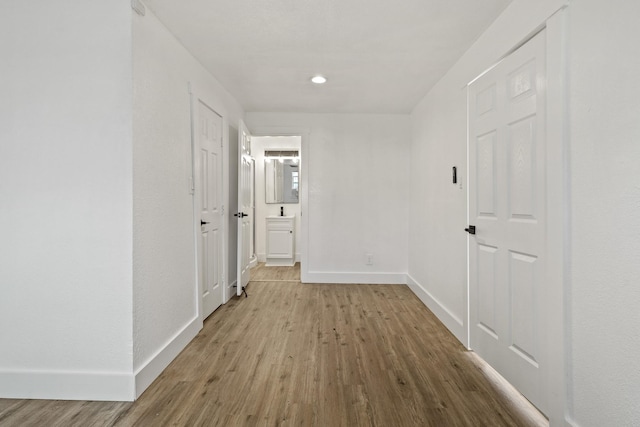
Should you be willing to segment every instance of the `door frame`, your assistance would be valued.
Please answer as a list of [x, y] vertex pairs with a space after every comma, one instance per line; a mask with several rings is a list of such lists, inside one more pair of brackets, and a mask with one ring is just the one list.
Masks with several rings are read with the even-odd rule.
[[[495, 61], [493, 65], [473, 79], [467, 86], [467, 100], [469, 85], [541, 31], [546, 28], [546, 76], [547, 80], [546, 107], [546, 155], [547, 169], [546, 180], [547, 202], [547, 236], [546, 249], [548, 258], [546, 280], [547, 285], [543, 292], [548, 311], [546, 322], [547, 341], [546, 352], [543, 356], [546, 363], [544, 383], [548, 400], [547, 408], [550, 425], [570, 425], [570, 413], [566, 375], [569, 371], [569, 349], [566, 345], [566, 338], [570, 336], [570, 291], [569, 287], [570, 257], [570, 201], [568, 117], [567, 52], [567, 6], [563, 6]], [[471, 322], [470, 315], [470, 267], [469, 262], [470, 236], [467, 236], [467, 295], [466, 337], [469, 344]], [[467, 172], [467, 224], [470, 220], [469, 211], [469, 183], [470, 177]], [[469, 149], [470, 137], [467, 131], [467, 171], [469, 170]]]
[[199, 100], [222, 118], [222, 146], [221, 150], [222, 162], [222, 195], [222, 246], [220, 263], [222, 263], [222, 300], [224, 305], [230, 298], [229, 291], [227, 286], [228, 268], [227, 264], [228, 260], [227, 256], [229, 232], [227, 222], [229, 198], [229, 179], [227, 175], [229, 168], [228, 150], [229, 124], [226, 110], [221, 103], [216, 101], [214, 97], [209, 96], [207, 91], [188, 81], [188, 87], [190, 115], [190, 141], [191, 145], [190, 168], [190, 174], [188, 178], [188, 189], [192, 196], [194, 249], [194, 264], [195, 274], [194, 293], [195, 305], [197, 309], [197, 315], [202, 325], [204, 318], [202, 299], [202, 285], [199, 279], [199, 261], [200, 257], [198, 239], [200, 231], [199, 214], [200, 198], [196, 189], [196, 182], [200, 177], [196, 175], [197, 150], [198, 146], [197, 138], [195, 133], [196, 129], [197, 109]]
[[279, 126], [271, 127], [257, 127], [251, 131], [254, 137], [262, 137], [297, 136], [301, 137], [300, 168], [301, 171], [300, 184], [302, 188], [300, 192], [301, 213], [300, 222], [301, 237], [300, 240], [300, 251], [301, 283], [309, 283], [308, 246], [309, 248], [309, 223], [308, 219], [310, 214], [308, 207], [309, 193], [309, 144], [310, 132], [308, 128]]

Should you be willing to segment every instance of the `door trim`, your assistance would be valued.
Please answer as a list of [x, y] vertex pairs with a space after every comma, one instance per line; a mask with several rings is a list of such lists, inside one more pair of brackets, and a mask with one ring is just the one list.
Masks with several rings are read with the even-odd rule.
[[309, 144], [310, 132], [308, 128], [278, 126], [273, 127], [258, 127], [251, 131], [254, 137], [278, 136], [301, 136], [301, 158], [300, 162], [301, 176], [301, 180], [300, 184], [302, 187], [300, 196], [301, 210], [300, 225], [301, 235], [300, 243], [301, 283], [310, 283], [310, 277], [308, 259], [309, 225], [308, 219], [310, 214], [308, 207], [309, 193]]
[[569, 348], [566, 344], [566, 338], [570, 337], [569, 307], [570, 297], [569, 290], [570, 234], [570, 190], [568, 120], [567, 49], [567, 7], [563, 7], [546, 21], [547, 37], [546, 53], [547, 67], [547, 116], [546, 120], [547, 144], [547, 212], [548, 230], [547, 251], [548, 261], [547, 270], [548, 294], [546, 298], [549, 309], [547, 318], [548, 326], [548, 339], [546, 360], [548, 361], [547, 378], [548, 414], [551, 425], [567, 425], [571, 411], [566, 376], [569, 371]]

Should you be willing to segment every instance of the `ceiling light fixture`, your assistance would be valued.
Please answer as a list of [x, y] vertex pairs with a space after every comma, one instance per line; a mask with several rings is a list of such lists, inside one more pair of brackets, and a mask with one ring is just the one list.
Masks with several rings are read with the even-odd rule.
[[313, 77], [312, 76], [311, 80], [313, 83], [318, 84], [324, 84], [327, 80], [326, 78], [320, 75], [317, 75]]

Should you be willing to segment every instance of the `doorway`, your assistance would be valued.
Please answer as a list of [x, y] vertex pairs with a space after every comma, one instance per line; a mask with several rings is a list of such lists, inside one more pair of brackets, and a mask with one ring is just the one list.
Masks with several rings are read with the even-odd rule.
[[546, 388], [546, 332], [544, 294], [547, 257], [545, 244], [546, 226], [546, 147], [545, 124], [546, 98], [545, 31], [542, 31], [469, 85], [469, 218], [474, 228], [469, 228], [470, 347], [484, 359], [545, 414], [547, 411]]
[[197, 258], [199, 291], [202, 319], [206, 318], [224, 302], [223, 270], [224, 266], [223, 246], [224, 238], [223, 207], [223, 177], [222, 173], [223, 121], [222, 117], [211, 108], [202, 100], [198, 98], [194, 110], [193, 124], [194, 142], [193, 158], [195, 173], [195, 201], [196, 213], [195, 217], [197, 232]]
[[265, 263], [267, 259], [267, 218], [282, 215], [294, 218], [294, 250], [293, 257], [295, 263], [300, 263], [302, 259], [303, 239], [302, 231], [303, 227], [304, 213], [302, 207], [303, 178], [305, 173], [303, 166], [302, 137], [298, 135], [276, 136], [254, 136], [252, 138], [252, 151], [255, 164], [255, 246], [258, 263]]

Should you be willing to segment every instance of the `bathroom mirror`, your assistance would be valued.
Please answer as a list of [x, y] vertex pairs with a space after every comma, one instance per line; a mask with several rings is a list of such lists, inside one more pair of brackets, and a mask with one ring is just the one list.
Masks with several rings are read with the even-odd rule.
[[295, 204], [299, 202], [299, 187], [300, 183], [299, 174], [299, 159], [265, 159], [265, 199], [267, 204]]

